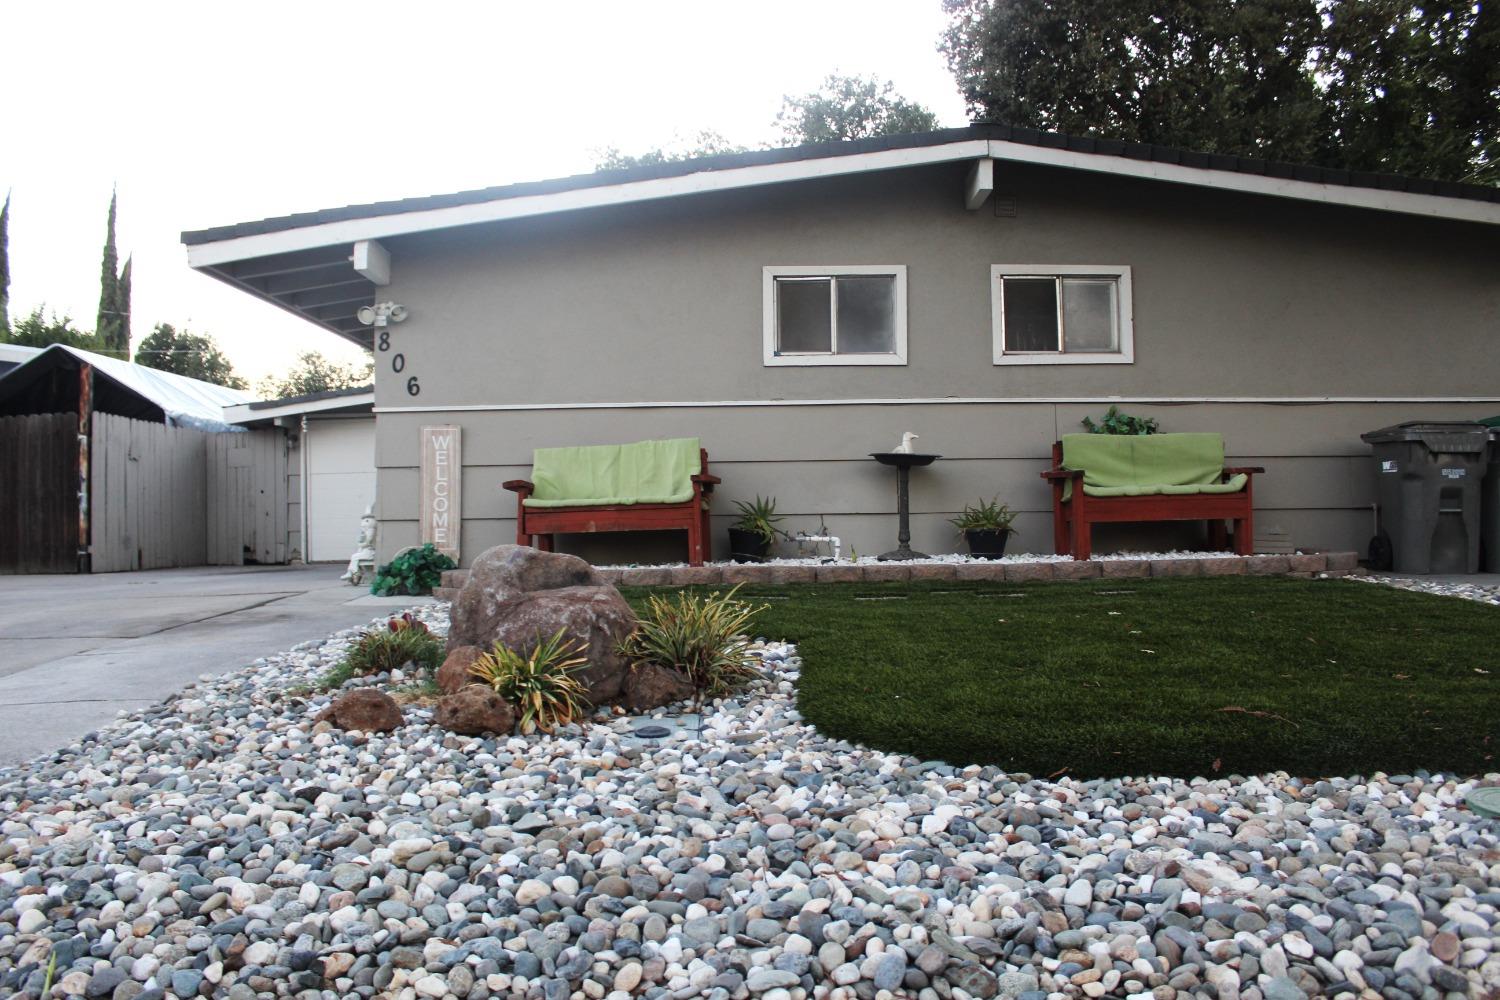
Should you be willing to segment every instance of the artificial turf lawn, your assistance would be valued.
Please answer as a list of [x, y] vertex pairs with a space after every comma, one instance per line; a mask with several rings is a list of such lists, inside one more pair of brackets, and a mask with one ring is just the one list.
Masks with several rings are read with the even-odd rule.
[[[1038, 584], [858, 584], [742, 587], [740, 597], [770, 605], [756, 620], [756, 634], [796, 642], [803, 660], [798, 708], [821, 732], [875, 748], [960, 764], [993, 764], [1013, 772], [1084, 777], [1159, 774], [1187, 777], [1286, 771], [1306, 777], [1428, 770], [1476, 774], [1500, 770], [1500, 608], [1350, 581], [1229, 578]], [[626, 596], [638, 604], [647, 590], [627, 587]]]

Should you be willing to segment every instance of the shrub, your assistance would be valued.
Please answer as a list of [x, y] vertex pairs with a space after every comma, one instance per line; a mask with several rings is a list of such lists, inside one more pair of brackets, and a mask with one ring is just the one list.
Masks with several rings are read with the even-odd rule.
[[1158, 433], [1158, 422], [1153, 418], [1138, 417], [1122, 413], [1112, 404], [1100, 422], [1096, 424], [1090, 417], [1084, 417], [1081, 423], [1087, 432], [1093, 434], [1127, 435], [1142, 436]]
[[425, 625], [407, 615], [391, 619], [386, 629], [376, 629], [365, 633], [351, 646], [343, 661], [323, 679], [324, 688], [338, 687], [353, 677], [386, 673], [405, 666], [409, 663], [430, 674], [442, 663], [444, 656], [444, 642], [431, 634]]
[[442, 571], [456, 568], [456, 563], [448, 556], [438, 551], [433, 544], [427, 543], [422, 546], [406, 550], [396, 556], [390, 563], [379, 567], [371, 588], [372, 593], [379, 596], [430, 594], [433, 588], [440, 583]]
[[751, 641], [745, 633], [754, 617], [768, 606], [754, 607], [736, 599], [737, 586], [726, 593], [701, 596], [679, 591], [674, 600], [650, 594], [636, 629], [620, 644], [621, 653], [634, 664], [653, 664], [685, 673], [700, 699], [722, 696], [739, 684], [757, 675], [756, 658], [747, 651]]
[[523, 734], [538, 729], [546, 733], [579, 717], [588, 706], [583, 686], [572, 673], [587, 662], [581, 641], [564, 641], [564, 629], [547, 638], [538, 635], [537, 643], [528, 655], [498, 643], [487, 653], [480, 655], [471, 668], [471, 674], [489, 686], [517, 708]]

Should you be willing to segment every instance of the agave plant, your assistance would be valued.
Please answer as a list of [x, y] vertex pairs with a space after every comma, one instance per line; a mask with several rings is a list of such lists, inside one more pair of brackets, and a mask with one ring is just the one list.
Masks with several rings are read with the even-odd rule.
[[706, 697], [720, 697], [740, 683], [757, 675], [756, 658], [748, 652], [750, 641], [746, 633], [753, 618], [768, 605], [751, 606], [736, 599], [738, 585], [726, 593], [701, 596], [679, 591], [674, 601], [652, 594], [636, 628], [620, 645], [621, 653], [634, 664], [654, 664], [684, 673], [698, 693], [699, 704]]
[[491, 687], [517, 709], [522, 732], [527, 733], [537, 729], [549, 733], [581, 716], [588, 706], [585, 688], [573, 673], [588, 662], [581, 641], [564, 639], [565, 630], [560, 629], [549, 638], [539, 634], [533, 648], [525, 654], [496, 642], [489, 653], [480, 655], [470, 669], [471, 674]]

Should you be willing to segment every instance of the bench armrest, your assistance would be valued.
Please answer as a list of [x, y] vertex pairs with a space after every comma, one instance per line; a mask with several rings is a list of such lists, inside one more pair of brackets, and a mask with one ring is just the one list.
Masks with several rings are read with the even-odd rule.
[[1041, 477], [1048, 480], [1054, 480], [1077, 479], [1084, 476], [1084, 470], [1071, 470], [1058, 468], [1045, 471], [1041, 473]]
[[523, 495], [532, 493], [536, 490], [532, 482], [524, 480], [511, 480], [502, 483], [502, 488]]
[[692, 481], [710, 486], [719, 484], [723, 481], [718, 476], [706, 473], [694, 474], [691, 478]]
[[1222, 470], [1225, 477], [1232, 476], [1238, 474], [1264, 474], [1266, 470], [1262, 467], [1226, 467]]

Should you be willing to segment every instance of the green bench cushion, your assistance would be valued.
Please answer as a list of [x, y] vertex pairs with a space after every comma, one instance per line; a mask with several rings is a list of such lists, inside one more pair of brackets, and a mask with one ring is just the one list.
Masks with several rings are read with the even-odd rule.
[[1173, 433], [1139, 436], [1076, 434], [1062, 436], [1063, 468], [1084, 471], [1083, 488], [1086, 495], [1098, 497], [1237, 493], [1245, 488], [1248, 477], [1238, 473], [1223, 483], [1224, 453], [1222, 436], [1215, 433]]
[[701, 471], [699, 438], [685, 438], [637, 442], [623, 445], [579, 446], [535, 449], [531, 479], [536, 490], [524, 502], [526, 507], [547, 508], [667, 503], [680, 503], [691, 499], [694, 493], [691, 477]]

